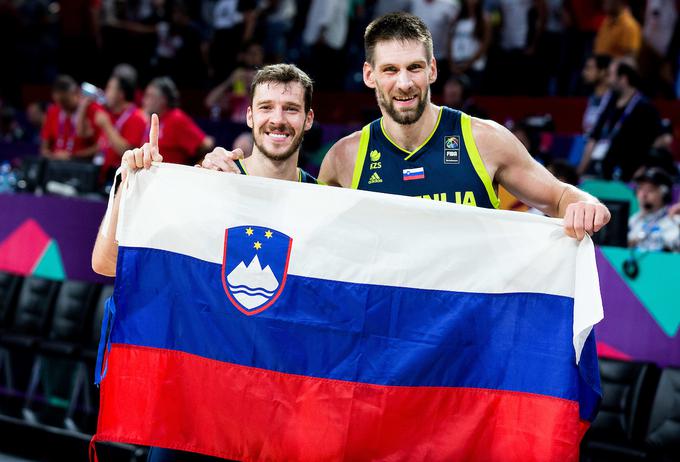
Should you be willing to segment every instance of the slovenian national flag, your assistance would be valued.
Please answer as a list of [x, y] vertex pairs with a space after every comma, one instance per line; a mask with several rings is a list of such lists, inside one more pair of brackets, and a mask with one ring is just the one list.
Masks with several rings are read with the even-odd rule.
[[117, 233], [119, 248], [115, 292], [107, 314], [108, 341], [102, 367], [100, 415], [95, 439], [179, 449], [241, 461], [577, 461], [579, 441], [596, 411], [600, 393], [592, 326], [603, 317], [592, 241], [587, 238], [580, 242], [565, 236], [559, 220], [526, 214], [480, 209], [419, 199], [229, 174], [168, 164], [132, 174], [123, 195]]
[[403, 181], [409, 181], [422, 179], [426, 178], [425, 177], [424, 167], [419, 167], [417, 168], [413, 168], [403, 169]]

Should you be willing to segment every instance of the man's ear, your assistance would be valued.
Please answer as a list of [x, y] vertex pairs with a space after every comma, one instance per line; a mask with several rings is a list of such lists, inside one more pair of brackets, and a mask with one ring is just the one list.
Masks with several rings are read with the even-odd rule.
[[363, 79], [366, 86], [370, 88], [374, 89], [376, 86], [374, 78], [374, 71], [371, 65], [366, 61], [363, 66]]
[[432, 57], [430, 65], [430, 74], [429, 83], [432, 84], [436, 81], [438, 74], [437, 64], [436, 59]]
[[305, 125], [304, 130], [306, 131], [310, 130], [313, 124], [314, 118], [314, 113], [311, 107], [309, 111], [306, 115]]
[[254, 125], [253, 123], [252, 112], [252, 106], [248, 106], [247, 110], [246, 119], [247, 126], [252, 129]]

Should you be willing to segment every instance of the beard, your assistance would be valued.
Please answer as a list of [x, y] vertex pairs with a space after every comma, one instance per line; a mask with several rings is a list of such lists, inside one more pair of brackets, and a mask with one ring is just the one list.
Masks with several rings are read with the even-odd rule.
[[257, 148], [264, 156], [273, 161], [281, 162], [288, 159], [298, 151], [303, 139], [304, 131], [302, 130], [296, 134], [294, 130], [289, 126], [281, 126], [277, 127], [271, 128], [273, 130], [277, 129], [291, 134], [292, 140], [289, 149], [288, 149], [282, 153], [274, 153], [266, 149], [264, 145], [265, 130], [261, 129], [259, 132], [259, 136], [254, 136], [254, 143]]
[[429, 86], [422, 95], [417, 95], [419, 99], [417, 106], [413, 109], [402, 112], [395, 108], [393, 99], [387, 97], [383, 91], [376, 85], [376, 95], [379, 106], [397, 123], [403, 125], [409, 125], [418, 121], [421, 117], [429, 101]]

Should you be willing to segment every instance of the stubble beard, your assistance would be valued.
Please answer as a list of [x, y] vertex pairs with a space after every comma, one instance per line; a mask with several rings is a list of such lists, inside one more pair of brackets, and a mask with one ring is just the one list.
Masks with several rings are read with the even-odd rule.
[[378, 101], [378, 105], [397, 123], [403, 125], [410, 125], [416, 123], [422, 116], [429, 101], [429, 86], [425, 91], [423, 95], [417, 95], [420, 97], [417, 105], [413, 111], [409, 111], [405, 113], [399, 111], [394, 107], [394, 103], [392, 99], [388, 99], [380, 88], [376, 86], [376, 96]]
[[264, 128], [260, 132], [260, 137], [254, 137], [254, 143], [260, 153], [261, 152], [267, 159], [277, 162], [282, 162], [287, 160], [295, 154], [299, 149], [303, 139], [304, 131], [300, 131], [299, 133], [295, 134], [289, 149], [282, 153], [273, 153], [269, 151], [264, 147], [264, 143], [260, 142], [266, 136]]

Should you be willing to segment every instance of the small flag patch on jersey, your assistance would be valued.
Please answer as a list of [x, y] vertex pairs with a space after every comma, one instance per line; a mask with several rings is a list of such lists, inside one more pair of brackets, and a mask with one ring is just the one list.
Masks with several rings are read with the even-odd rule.
[[403, 180], [405, 181], [416, 180], [425, 178], [424, 169], [423, 167], [417, 167], [419, 168], [403, 169]]

